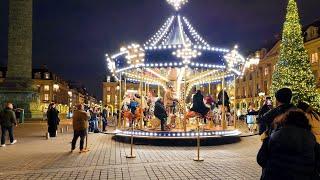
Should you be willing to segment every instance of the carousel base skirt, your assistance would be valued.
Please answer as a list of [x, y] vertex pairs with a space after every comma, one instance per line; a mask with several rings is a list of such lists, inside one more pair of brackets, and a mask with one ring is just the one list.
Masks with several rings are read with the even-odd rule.
[[[197, 131], [180, 132], [164, 131], [152, 131], [134, 130], [133, 132], [134, 144], [147, 145], [171, 146], [195, 146], [197, 143], [198, 134]], [[240, 141], [240, 136], [241, 132], [238, 130], [218, 130], [214, 131], [200, 131], [201, 146], [206, 146], [226, 144], [235, 143]], [[117, 130], [113, 138], [114, 140], [127, 143], [131, 142], [132, 131], [128, 130]]]

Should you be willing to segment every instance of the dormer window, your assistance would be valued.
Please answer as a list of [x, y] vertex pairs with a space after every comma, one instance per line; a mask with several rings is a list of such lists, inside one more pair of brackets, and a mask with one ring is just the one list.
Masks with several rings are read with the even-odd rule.
[[41, 79], [41, 73], [40, 72], [37, 72], [34, 74], [34, 78], [37, 79]]
[[44, 75], [45, 79], [50, 79], [50, 73], [45, 73]]
[[306, 40], [308, 41], [314, 39], [318, 37], [318, 30], [320, 30], [316, 27], [310, 26], [312, 27], [309, 27], [306, 33], [307, 33]]

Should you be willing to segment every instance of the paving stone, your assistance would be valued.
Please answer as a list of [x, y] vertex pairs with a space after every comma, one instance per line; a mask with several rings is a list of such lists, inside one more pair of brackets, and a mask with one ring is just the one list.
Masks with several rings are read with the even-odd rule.
[[126, 159], [125, 156], [129, 153], [130, 145], [112, 140], [112, 136], [103, 134], [89, 134], [88, 145], [90, 153], [80, 154], [76, 151], [72, 154], [69, 152], [70, 148], [70, 142], [72, 138], [72, 132], [61, 134], [55, 139], [45, 140], [44, 136], [46, 128], [44, 124], [35, 124], [24, 124], [14, 130], [18, 141], [16, 145], [0, 148], [0, 179], [57, 179], [61, 180], [66, 179], [108, 179], [112, 180], [117, 179], [126, 180], [153, 179], [157, 180], [162, 179], [184, 179], [250, 179], [260, 179], [261, 168], [256, 163], [256, 155], [261, 143], [258, 136], [242, 138], [241, 142], [233, 144], [209, 147], [201, 147], [201, 155], [205, 158], [205, 162], [195, 162], [192, 160], [195, 155], [196, 151], [194, 147], [167, 147], [136, 145], [135, 148], [136, 159]]

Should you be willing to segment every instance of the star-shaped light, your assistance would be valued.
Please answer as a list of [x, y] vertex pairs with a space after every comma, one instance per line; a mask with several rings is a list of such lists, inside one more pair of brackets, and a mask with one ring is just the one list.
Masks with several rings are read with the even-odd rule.
[[190, 44], [186, 44], [188, 45], [185, 45], [183, 49], [179, 49], [176, 51], [172, 53], [174, 55], [179, 58], [182, 58], [183, 59], [183, 63], [187, 65], [188, 64], [190, 63], [192, 58], [195, 58], [201, 55], [201, 52], [199, 52], [196, 50], [192, 49]]
[[173, 6], [176, 11], [180, 10], [182, 6], [188, 2], [188, 0], [167, 0], [168, 3]]

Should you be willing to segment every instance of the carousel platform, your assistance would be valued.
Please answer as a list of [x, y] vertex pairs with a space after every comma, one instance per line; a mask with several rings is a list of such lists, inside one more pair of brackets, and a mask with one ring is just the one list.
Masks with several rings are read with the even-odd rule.
[[[173, 146], [195, 146], [197, 142], [198, 132], [193, 130], [185, 132], [177, 131], [172, 131], [141, 130], [136, 130], [132, 131], [128, 130], [117, 130], [114, 136], [114, 140], [123, 142], [130, 143], [131, 137], [133, 132], [134, 143], [134, 144], [145, 145]], [[227, 144], [239, 142], [241, 133], [238, 129], [233, 129], [231, 130], [212, 130], [200, 131], [201, 145], [206, 146]]]

